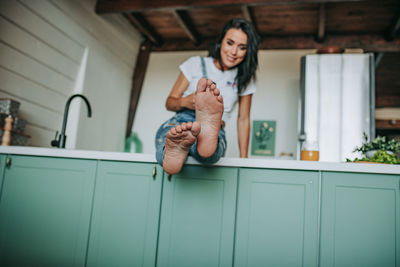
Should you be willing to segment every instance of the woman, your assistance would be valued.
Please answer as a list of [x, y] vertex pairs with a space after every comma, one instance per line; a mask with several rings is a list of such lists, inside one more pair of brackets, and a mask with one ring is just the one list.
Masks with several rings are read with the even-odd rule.
[[176, 115], [162, 125], [156, 134], [156, 157], [158, 162], [168, 174], [174, 174], [179, 172], [189, 154], [201, 163], [209, 164], [217, 162], [225, 153], [226, 143], [224, 128], [225, 123], [229, 118], [235, 103], [239, 101], [239, 109], [237, 122], [240, 157], [247, 158], [250, 128], [250, 112], [252, 95], [256, 90], [254, 83], [256, 69], [258, 64], [257, 56], [259, 39], [251, 23], [243, 19], [234, 19], [226, 24], [217, 42], [215, 53], [211, 58], [193, 57], [189, 59], [180, 66], [181, 72], [175, 84], [166, 101], [166, 108], [171, 111], [177, 111]]

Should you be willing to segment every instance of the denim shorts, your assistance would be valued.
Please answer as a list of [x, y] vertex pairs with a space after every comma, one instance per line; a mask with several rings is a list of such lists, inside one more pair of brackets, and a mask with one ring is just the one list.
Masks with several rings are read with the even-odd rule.
[[[156, 134], [155, 142], [156, 150], [156, 159], [158, 163], [162, 166], [164, 157], [165, 149], [165, 143], [166, 135], [171, 128], [183, 123], [184, 122], [191, 122], [195, 121], [195, 110], [184, 109], [184, 110], [177, 112], [173, 117], [162, 124], [158, 130]], [[226, 141], [225, 132], [222, 126], [221, 126], [218, 137], [218, 142], [216, 150], [213, 155], [207, 158], [204, 158], [199, 155], [197, 149], [197, 140], [192, 146], [189, 152], [190, 157], [191, 156], [201, 163], [206, 164], [212, 164], [216, 162], [225, 155], [226, 145]]]

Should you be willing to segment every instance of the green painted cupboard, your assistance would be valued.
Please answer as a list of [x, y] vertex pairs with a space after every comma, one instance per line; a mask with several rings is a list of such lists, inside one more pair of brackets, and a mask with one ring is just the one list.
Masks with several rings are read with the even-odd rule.
[[11, 161], [10, 165], [4, 169], [3, 186], [0, 197], [0, 266], [85, 266], [85, 261], [92, 199], [93, 195], [96, 167], [96, 161], [42, 157], [20, 156], [7, 156]]
[[9, 155], [0, 155], [0, 266], [239, 266], [400, 266], [400, 175], [294, 170], [186, 165], [180, 174], [169, 176], [156, 163], [146, 163]]
[[319, 173], [315, 171], [303, 171], [252, 169], [240, 169], [239, 178], [238, 203], [236, 229], [235, 266], [317, 266], [318, 244], [318, 205]]
[[323, 172], [322, 177], [322, 191], [320, 255], [320, 266], [400, 266], [400, 175], [369, 174], [357, 173]]
[[173, 267], [186, 266], [232, 266], [234, 242], [234, 232], [236, 201], [237, 179], [237, 168], [215, 167], [185, 166], [180, 174], [174, 175], [168, 179], [164, 179], [164, 183], [161, 214], [157, 266], [169, 266]]
[[155, 266], [157, 241], [159, 222], [160, 203], [163, 173], [161, 167], [155, 164], [147, 163], [100, 161], [98, 165], [98, 169], [89, 241], [87, 265], [95, 267], [100, 266]]
[[6, 162], [6, 155], [0, 155], [0, 196], [1, 196], [3, 181], [4, 173]]

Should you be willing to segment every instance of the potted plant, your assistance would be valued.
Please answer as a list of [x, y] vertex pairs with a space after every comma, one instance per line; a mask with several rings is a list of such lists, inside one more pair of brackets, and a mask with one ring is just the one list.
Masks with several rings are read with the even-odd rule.
[[367, 161], [374, 161], [378, 162], [383, 161], [382, 163], [389, 161], [388, 163], [392, 163], [392, 161], [398, 164], [398, 159], [396, 155], [393, 155], [400, 152], [400, 142], [393, 139], [387, 142], [386, 137], [382, 136], [377, 136], [374, 140], [368, 141], [368, 137], [364, 131], [363, 135], [364, 143], [359, 147], [355, 148], [354, 152], [361, 152], [367, 157], [362, 160]]

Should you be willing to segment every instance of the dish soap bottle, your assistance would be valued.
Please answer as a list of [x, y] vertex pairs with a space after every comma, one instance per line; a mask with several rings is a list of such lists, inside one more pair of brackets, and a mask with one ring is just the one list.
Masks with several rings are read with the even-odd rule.
[[142, 143], [138, 136], [136, 132], [132, 132], [130, 136], [126, 138], [125, 142], [124, 151], [124, 152], [141, 153], [142, 153]]

